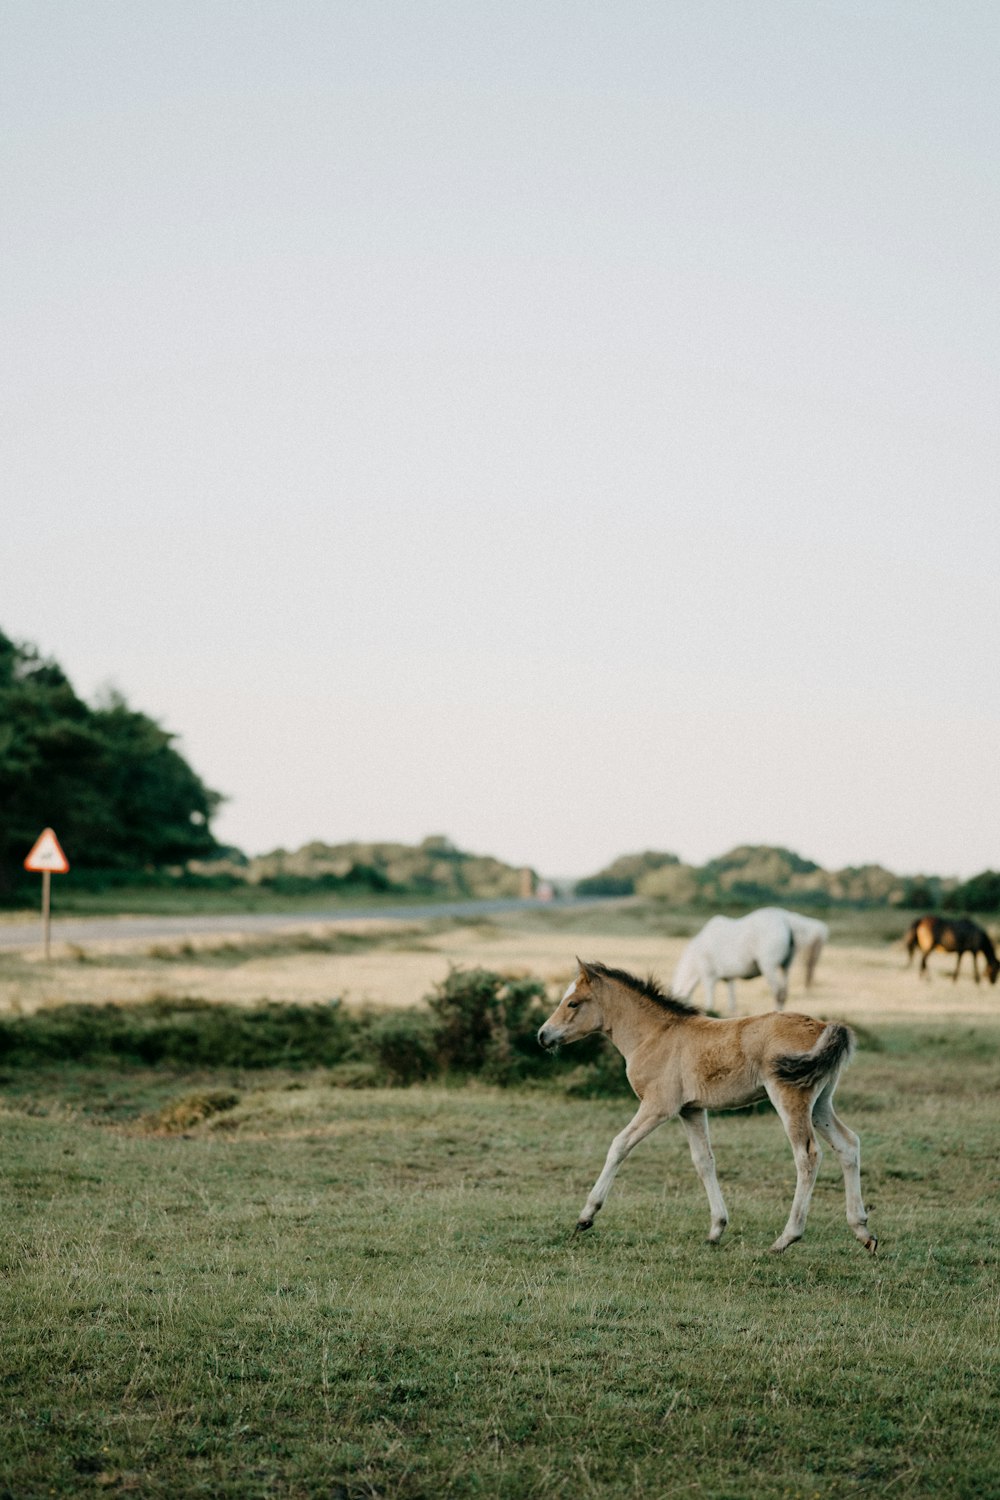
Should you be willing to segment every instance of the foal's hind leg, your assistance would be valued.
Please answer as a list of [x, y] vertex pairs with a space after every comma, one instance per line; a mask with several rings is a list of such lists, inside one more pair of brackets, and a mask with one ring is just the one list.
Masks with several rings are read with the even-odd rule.
[[797, 1176], [796, 1189], [788, 1220], [781, 1234], [771, 1247], [773, 1252], [780, 1252], [802, 1237], [812, 1195], [822, 1156], [812, 1125], [812, 1098], [809, 1092], [765, 1080], [767, 1092], [782, 1121], [793, 1150]]
[[814, 1126], [837, 1154], [843, 1172], [845, 1189], [847, 1221], [853, 1233], [870, 1252], [875, 1253], [878, 1239], [867, 1229], [867, 1215], [862, 1196], [860, 1178], [860, 1139], [839, 1118], [833, 1108], [834, 1083], [828, 1083], [817, 1098], [813, 1111]]
[[728, 1214], [716, 1174], [715, 1161], [709, 1138], [707, 1111], [697, 1108], [683, 1111], [680, 1117], [686, 1133], [693, 1162], [697, 1172], [706, 1190], [710, 1205], [711, 1225], [708, 1241], [712, 1244], [718, 1244], [728, 1223]]

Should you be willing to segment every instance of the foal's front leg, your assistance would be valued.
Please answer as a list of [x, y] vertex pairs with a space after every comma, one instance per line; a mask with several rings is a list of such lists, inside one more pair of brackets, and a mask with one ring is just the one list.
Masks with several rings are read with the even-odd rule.
[[609, 1149], [603, 1170], [593, 1187], [581, 1212], [576, 1227], [577, 1232], [591, 1228], [594, 1218], [604, 1203], [619, 1167], [631, 1150], [669, 1116], [659, 1108], [644, 1101], [628, 1125], [614, 1138]]

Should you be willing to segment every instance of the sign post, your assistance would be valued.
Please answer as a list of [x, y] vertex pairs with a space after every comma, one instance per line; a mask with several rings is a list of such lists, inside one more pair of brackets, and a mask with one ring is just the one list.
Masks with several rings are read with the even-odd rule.
[[42, 873], [42, 908], [44, 943], [44, 957], [47, 962], [50, 956], [50, 895], [51, 873], [68, 873], [69, 864], [52, 828], [46, 828], [39, 837], [24, 861], [25, 870]]

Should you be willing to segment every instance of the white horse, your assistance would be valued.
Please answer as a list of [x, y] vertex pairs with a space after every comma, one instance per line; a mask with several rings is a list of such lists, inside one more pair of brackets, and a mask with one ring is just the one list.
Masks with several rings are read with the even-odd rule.
[[788, 993], [788, 970], [795, 952], [795, 939], [788, 914], [777, 908], [762, 908], [738, 919], [716, 916], [710, 919], [683, 951], [672, 981], [671, 994], [678, 999], [689, 999], [699, 982], [704, 988], [707, 1009], [712, 1010], [715, 985], [721, 979], [728, 983], [730, 1015], [736, 1014], [734, 980], [764, 976], [772, 991], [777, 1009], [783, 1008]]
[[785, 909], [778, 909], [789, 922], [796, 944], [796, 952], [802, 954], [805, 966], [805, 986], [810, 987], [822, 949], [830, 934], [830, 930], [827, 924], [817, 919]]

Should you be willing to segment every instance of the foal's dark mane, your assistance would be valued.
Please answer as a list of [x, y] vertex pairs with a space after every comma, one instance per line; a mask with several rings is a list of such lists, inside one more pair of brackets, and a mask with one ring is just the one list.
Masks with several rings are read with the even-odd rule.
[[602, 963], [594, 963], [587, 966], [601, 977], [616, 981], [668, 1013], [680, 1017], [691, 1016], [703, 1014], [698, 1008], [665, 992], [657, 980], [651, 975], [644, 980], [626, 971], [608, 966]]

